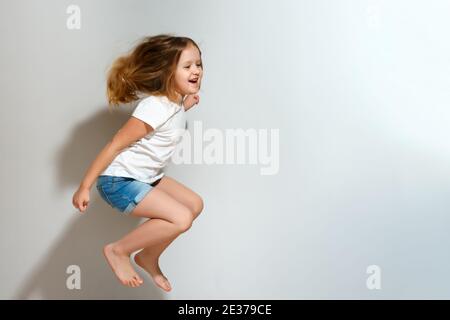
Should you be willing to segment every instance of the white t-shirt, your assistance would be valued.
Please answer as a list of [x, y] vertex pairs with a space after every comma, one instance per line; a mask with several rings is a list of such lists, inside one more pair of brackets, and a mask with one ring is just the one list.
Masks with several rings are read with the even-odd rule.
[[163, 169], [170, 159], [177, 144], [181, 141], [186, 128], [186, 118], [184, 106], [181, 104], [179, 105], [171, 101], [165, 96], [155, 96], [151, 95], [143, 99], [137, 106], [131, 116], [135, 117], [151, 125], [154, 131], [127, 147], [118, 155], [113, 160], [110, 164], [100, 175], [130, 177], [143, 182], [152, 183], [160, 178], [164, 175]]

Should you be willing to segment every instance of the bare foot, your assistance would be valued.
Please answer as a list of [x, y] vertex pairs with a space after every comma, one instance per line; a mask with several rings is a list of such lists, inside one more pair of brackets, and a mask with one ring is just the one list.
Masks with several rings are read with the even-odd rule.
[[117, 277], [122, 284], [128, 286], [133, 287], [137, 287], [141, 285], [143, 281], [136, 272], [131, 265], [129, 256], [122, 254], [118, 253], [115, 249], [114, 244], [112, 243], [104, 246], [103, 252], [110, 266]]
[[135, 263], [148, 272], [157, 286], [164, 290], [168, 292], [172, 290], [170, 283], [166, 277], [162, 273], [159, 267], [158, 260], [153, 258], [143, 256], [142, 251], [134, 256]]

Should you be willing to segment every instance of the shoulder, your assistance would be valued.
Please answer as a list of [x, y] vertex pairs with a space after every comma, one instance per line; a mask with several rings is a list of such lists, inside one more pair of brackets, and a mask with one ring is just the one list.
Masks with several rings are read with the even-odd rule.
[[172, 111], [173, 109], [177, 109], [177, 105], [173, 102], [171, 101], [165, 96], [150, 95], [144, 98], [143, 98], [139, 104], [150, 105], [157, 105], [161, 107], [165, 107], [167, 110]]
[[172, 112], [171, 108], [164, 101], [161, 97], [152, 95], [146, 97], [141, 100], [133, 111], [132, 116], [141, 120], [147, 123], [152, 126], [155, 130], [160, 126], [171, 116]]
[[137, 104], [136, 109], [137, 110], [148, 110], [154, 112], [166, 113], [171, 110], [170, 109], [161, 97], [151, 95], [144, 98]]
[[140, 104], [147, 105], [165, 105], [165, 104], [162, 98], [158, 96], [152, 95], [145, 97], [140, 101], [138, 105], [142, 105]]
[[141, 100], [137, 105], [134, 110], [132, 114], [134, 116], [141, 115], [144, 117], [156, 117], [161, 118], [166, 117], [170, 114], [168, 107], [163, 103], [159, 97], [153, 96], [148, 96]]

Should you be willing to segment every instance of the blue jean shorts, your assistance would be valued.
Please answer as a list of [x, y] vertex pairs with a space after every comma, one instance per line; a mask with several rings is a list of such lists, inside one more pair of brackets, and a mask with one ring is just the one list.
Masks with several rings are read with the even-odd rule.
[[150, 191], [158, 184], [161, 178], [151, 184], [137, 180], [133, 178], [127, 177], [99, 175], [96, 186], [99, 193], [103, 200], [109, 204], [113, 208], [125, 214], [129, 214], [146, 195]]

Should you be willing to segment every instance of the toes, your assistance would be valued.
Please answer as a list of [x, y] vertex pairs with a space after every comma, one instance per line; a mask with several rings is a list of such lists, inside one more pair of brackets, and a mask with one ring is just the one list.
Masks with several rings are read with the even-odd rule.
[[133, 279], [133, 280], [136, 285], [136, 287], [139, 287], [143, 282], [144, 281], [137, 276], [136, 275]]
[[134, 283], [133, 283], [132, 279], [128, 279], [130, 280], [124, 280], [123, 283], [125, 286], [134, 287]]
[[143, 281], [139, 276], [135, 276], [136, 283], [139, 285], [143, 283]]
[[126, 286], [133, 287], [139, 287], [143, 282], [143, 280], [138, 277], [134, 276], [128, 280], [122, 280], [121, 283]]
[[162, 288], [163, 289], [170, 292], [171, 288], [169, 281], [166, 279], [164, 278], [160, 280], [160, 284]]

